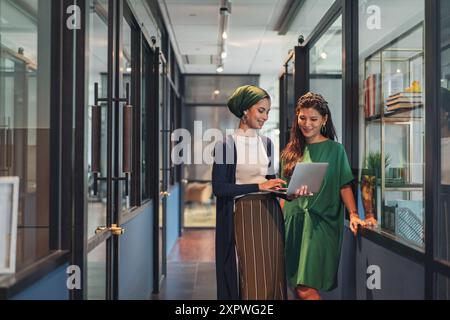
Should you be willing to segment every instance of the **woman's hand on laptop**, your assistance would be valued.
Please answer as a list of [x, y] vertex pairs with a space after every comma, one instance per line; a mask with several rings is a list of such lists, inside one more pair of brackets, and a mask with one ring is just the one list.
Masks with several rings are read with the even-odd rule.
[[282, 188], [285, 183], [285, 181], [277, 178], [278, 179], [272, 179], [260, 184], [259, 185], [259, 189], [260, 191], [271, 190], [269, 189], [276, 190]]
[[288, 199], [290, 199], [290, 200], [305, 196], [311, 196], [314, 194], [308, 191], [308, 186], [304, 185], [297, 189], [295, 193], [291, 195], [288, 195]]

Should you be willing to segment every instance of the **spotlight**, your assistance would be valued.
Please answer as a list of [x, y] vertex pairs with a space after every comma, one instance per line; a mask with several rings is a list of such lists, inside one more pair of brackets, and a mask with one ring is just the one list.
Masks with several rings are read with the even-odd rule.
[[218, 73], [222, 73], [224, 70], [223, 66], [219, 65], [221, 66], [218, 66], [216, 70]]

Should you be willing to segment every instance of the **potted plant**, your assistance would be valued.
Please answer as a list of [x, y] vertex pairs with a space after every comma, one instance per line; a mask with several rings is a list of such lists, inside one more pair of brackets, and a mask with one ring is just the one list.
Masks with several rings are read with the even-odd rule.
[[[381, 152], [377, 151], [375, 152], [369, 152], [365, 160], [365, 167], [361, 173], [361, 195], [366, 218], [371, 215], [377, 220], [376, 209], [376, 186], [380, 184], [381, 176]], [[385, 167], [388, 167], [391, 161], [390, 155], [386, 153], [385, 158]]]
[[[365, 163], [365, 167], [369, 170], [373, 172], [377, 179], [381, 179], [381, 153], [380, 151], [377, 151], [373, 152], [369, 152], [369, 153], [366, 158]], [[391, 162], [391, 158], [389, 154], [385, 154], [385, 169], [389, 166]]]

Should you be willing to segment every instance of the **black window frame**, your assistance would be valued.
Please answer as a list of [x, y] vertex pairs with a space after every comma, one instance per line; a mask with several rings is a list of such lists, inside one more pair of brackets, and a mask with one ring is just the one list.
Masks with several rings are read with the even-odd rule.
[[74, 4], [71, 0], [51, 0], [51, 9], [50, 13], [51, 25], [51, 42], [50, 47], [51, 53], [50, 88], [50, 140], [49, 165], [50, 169], [49, 184], [49, 252], [44, 256], [36, 259], [32, 264], [10, 275], [1, 275], [0, 280], [0, 300], [9, 299], [21, 292], [37, 281], [63, 265], [69, 263], [71, 259], [71, 241], [73, 234], [72, 228], [73, 204], [74, 160], [74, 149], [73, 115], [74, 107], [73, 100], [74, 94], [73, 90], [74, 78], [74, 47], [73, 42], [76, 31], [68, 29], [66, 25], [67, 14], [66, 8]]
[[131, 94], [130, 103], [133, 108], [132, 133], [132, 140], [131, 144], [132, 156], [132, 171], [130, 175], [130, 210], [140, 206], [142, 202], [141, 193], [141, 106], [141, 84], [142, 62], [142, 41], [143, 37], [141, 29], [130, 8], [127, 2], [123, 2], [123, 17], [130, 27], [131, 31], [131, 77], [130, 90]]

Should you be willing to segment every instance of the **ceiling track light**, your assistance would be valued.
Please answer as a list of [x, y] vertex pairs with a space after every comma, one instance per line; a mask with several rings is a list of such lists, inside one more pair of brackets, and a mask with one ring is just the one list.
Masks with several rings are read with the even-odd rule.
[[229, 17], [231, 13], [231, 2], [228, 0], [222, 0], [220, 5], [219, 12], [219, 28], [218, 45], [217, 72], [223, 72], [224, 59], [227, 57], [226, 46], [226, 41], [229, 35], [228, 30], [229, 21]]

